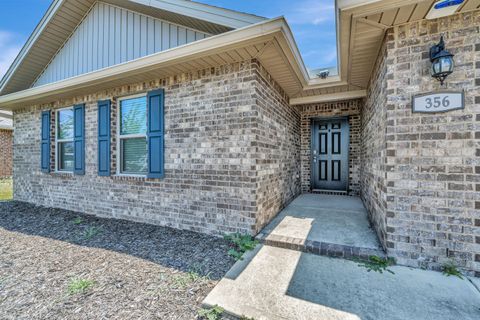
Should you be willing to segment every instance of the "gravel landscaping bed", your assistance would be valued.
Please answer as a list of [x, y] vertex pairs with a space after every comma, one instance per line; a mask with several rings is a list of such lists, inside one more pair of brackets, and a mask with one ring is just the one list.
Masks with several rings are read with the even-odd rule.
[[0, 202], [0, 319], [196, 319], [202, 300], [235, 262], [227, 254], [229, 246], [225, 240], [191, 232], [118, 220], [98, 218], [58, 209], [45, 208], [17, 202]]

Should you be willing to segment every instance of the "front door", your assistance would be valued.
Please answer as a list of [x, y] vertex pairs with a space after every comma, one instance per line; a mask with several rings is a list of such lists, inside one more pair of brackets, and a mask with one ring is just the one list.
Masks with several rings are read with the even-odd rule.
[[342, 118], [340, 119], [316, 120], [312, 122], [312, 162], [311, 166], [312, 170], [312, 188], [320, 190], [330, 190], [347, 191], [349, 166], [348, 162], [349, 142], [349, 128], [348, 119]]

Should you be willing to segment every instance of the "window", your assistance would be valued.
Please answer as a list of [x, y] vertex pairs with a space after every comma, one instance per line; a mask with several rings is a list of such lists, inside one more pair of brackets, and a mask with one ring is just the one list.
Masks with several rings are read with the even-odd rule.
[[68, 109], [64, 109], [57, 111], [56, 124], [56, 170], [58, 171], [73, 172], [74, 166], [74, 116], [73, 107]]
[[144, 95], [119, 99], [119, 125], [118, 136], [119, 164], [117, 173], [129, 175], [146, 175], [148, 170], [147, 161], [147, 97]]

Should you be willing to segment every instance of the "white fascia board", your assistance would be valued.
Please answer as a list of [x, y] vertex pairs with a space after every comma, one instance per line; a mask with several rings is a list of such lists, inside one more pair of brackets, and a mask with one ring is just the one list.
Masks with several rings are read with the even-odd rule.
[[2, 118], [11, 120], [12, 118], [13, 120], [13, 115], [11, 111], [6, 111], [0, 110], [0, 119]]
[[383, 0], [336, 0], [338, 9], [343, 10], [347, 10], [366, 5], [382, 1]]
[[289, 57], [289, 61], [291, 65], [298, 68], [300, 73], [299, 80], [302, 82], [303, 86], [307, 86], [310, 79], [310, 75], [306, 67], [303, 59], [296, 42], [292, 31], [285, 18], [282, 16], [271, 20], [283, 21], [281, 28], [286, 40], [288, 46], [288, 50], [292, 53], [293, 56]]
[[62, 5], [64, 2], [64, 0], [54, 0], [30, 36], [9, 68], [0, 82], [0, 93], [4, 88], [5, 86], [11, 78], [17, 68], [24, 59], [27, 54], [36, 41], [43, 31], [48, 24], [51, 19]]
[[198, 19], [221, 25], [235, 29], [258, 23], [267, 19], [262, 17], [213, 6], [188, 0], [130, 0], [128, 1], [163, 10], [168, 11]]
[[345, 81], [342, 81], [342, 79], [340, 75], [336, 75], [338, 76], [334, 76], [328, 77], [324, 79], [318, 78], [310, 79], [308, 82], [308, 86], [305, 87], [304, 90], [309, 90], [322, 88], [327, 87], [343, 85], [349, 84]]
[[366, 90], [359, 90], [355, 91], [349, 91], [336, 93], [319, 95], [296, 98], [290, 99], [290, 105], [299, 105], [317, 103], [321, 103], [338, 101], [345, 100], [361, 98], [366, 97], [367, 93]]
[[289, 43], [292, 36], [285, 19], [283, 17], [265, 21], [260, 23], [207, 38], [188, 44], [151, 55], [134, 60], [64, 80], [8, 94], [0, 97], [0, 108], [12, 109], [8, 103], [20, 103], [32, 101], [47, 96], [81, 88], [116, 79], [126, 77], [130, 74], [137, 74], [154, 70], [170, 63], [180, 63], [197, 57], [209, 52], [213, 52], [217, 49], [224, 50], [235, 47], [250, 40], [254, 40], [263, 36], [273, 35], [277, 33], [282, 33], [287, 40], [289, 48], [295, 50], [292, 54], [294, 58], [289, 61], [295, 69], [300, 70], [302, 79], [298, 79], [303, 83], [308, 83], [308, 72], [301, 59], [298, 60], [299, 53], [295, 43]]

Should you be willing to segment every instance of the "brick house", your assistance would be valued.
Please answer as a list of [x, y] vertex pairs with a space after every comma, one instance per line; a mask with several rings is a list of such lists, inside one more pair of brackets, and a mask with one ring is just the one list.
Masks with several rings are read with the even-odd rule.
[[[473, 0], [440, 10], [434, 0], [385, 1], [337, 0], [338, 73], [312, 78], [304, 64], [285, 18], [268, 19], [185, 0], [157, 0], [148, 2], [137, 0], [55, 0], [0, 83], [0, 108], [14, 111], [14, 199], [35, 204], [216, 234], [239, 231], [257, 234], [281, 209], [301, 193], [322, 192], [360, 196], [369, 212], [369, 218], [387, 254], [402, 264], [417, 267], [436, 268], [449, 259], [467, 271], [480, 276], [480, 4]], [[445, 90], [463, 94], [463, 108], [446, 112], [413, 113], [412, 98]], [[443, 87], [431, 74], [430, 48], [438, 42], [442, 34], [456, 65]]]
[[13, 132], [12, 117], [11, 113], [5, 112], [0, 112], [0, 179], [8, 178], [12, 177], [13, 167]]

